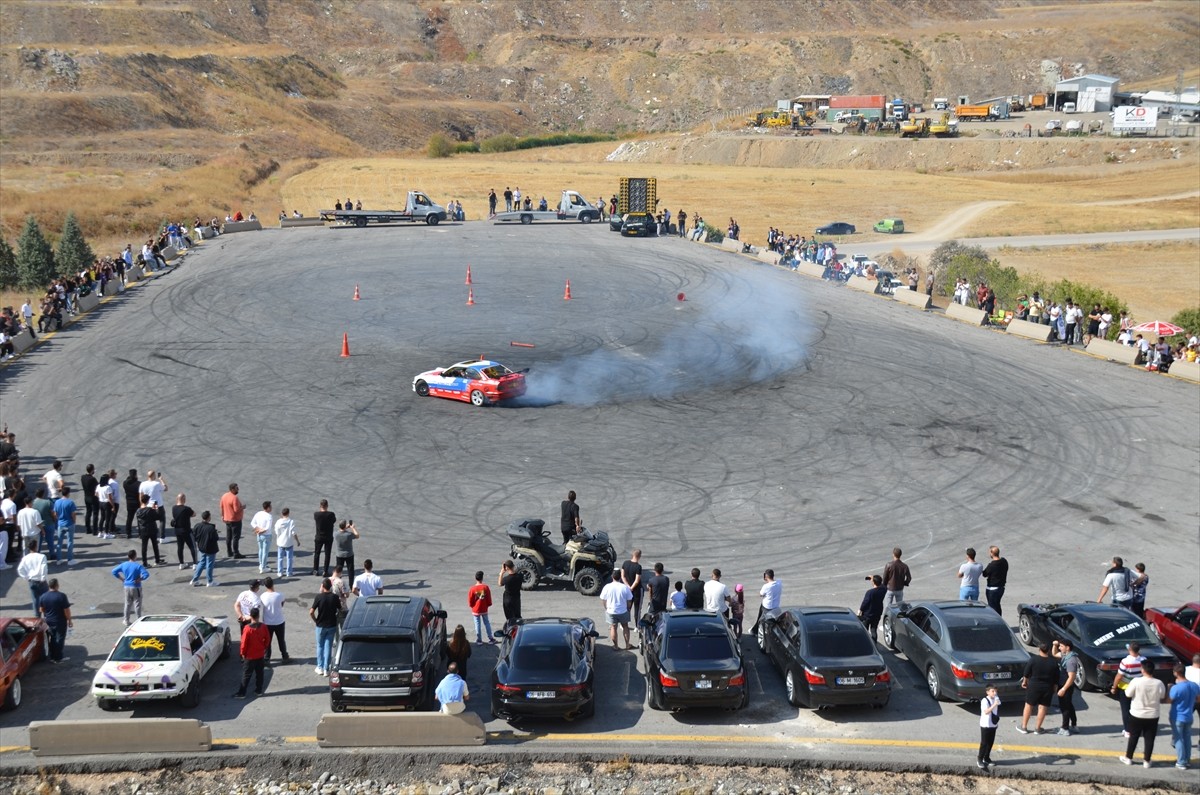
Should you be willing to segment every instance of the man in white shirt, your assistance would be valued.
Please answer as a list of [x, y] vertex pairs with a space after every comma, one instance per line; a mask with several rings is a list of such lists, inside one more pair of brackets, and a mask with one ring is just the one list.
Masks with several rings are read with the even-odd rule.
[[758, 616], [749, 633], [753, 636], [757, 636], [757, 628], [764, 617], [775, 617], [780, 611], [782, 583], [776, 580], [773, 569], [767, 569], [763, 575], [764, 584], [760, 590], [761, 603]]
[[714, 568], [710, 580], [705, 583], [703, 591], [704, 599], [704, 610], [708, 612], [717, 613], [727, 617], [730, 597], [727, 587], [720, 581], [721, 575], [720, 569]]
[[377, 575], [373, 573], [373, 562], [370, 558], [364, 561], [364, 571], [353, 579], [352, 592], [361, 597], [366, 597], [383, 594], [383, 586], [382, 579]]
[[148, 496], [157, 513], [156, 532], [160, 538], [165, 538], [165, 516], [164, 493], [166, 486], [165, 479], [153, 470], [148, 470], [146, 479], [139, 484], [139, 494]]
[[254, 533], [257, 545], [259, 570], [260, 574], [266, 573], [269, 565], [269, 551], [274, 521], [272, 513], [272, 503], [268, 501], [263, 501], [261, 510], [255, 513], [251, 520], [250, 526]]
[[8, 489], [0, 502], [0, 571], [10, 568], [6, 563], [6, 559], [12, 537], [12, 535], [17, 533], [16, 515], [18, 511], [17, 507], [12, 498], [13, 494], [12, 490]]
[[26, 546], [26, 553], [22, 558], [17, 568], [17, 574], [27, 580], [32, 600], [34, 615], [38, 615], [38, 601], [41, 595], [48, 591], [48, 560], [46, 556], [38, 551], [37, 542], [28, 542]]
[[55, 460], [50, 470], [46, 472], [43, 478], [47, 486], [47, 497], [52, 501], [57, 500], [61, 495], [61, 488], [63, 483], [63, 479], [61, 474], [62, 462], [58, 460]]
[[32, 542], [36, 547], [43, 534], [44, 526], [44, 521], [40, 512], [33, 507], [33, 498], [26, 497], [24, 507], [19, 510], [16, 516], [17, 524], [20, 534], [22, 548]]
[[[285, 634], [285, 618], [283, 610], [283, 606], [286, 600], [283, 594], [274, 589], [274, 580], [268, 576], [264, 581], [265, 591], [260, 596], [262, 605], [261, 612], [262, 623], [266, 625], [272, 641], [277, 642], [283, 662], [287, 663], [290, 659], [287, 648]], [[270, 642], [267, 647], [265, 659], [270, 660], [272, 650]]]
[[243, 627], [250, 622], [250, 610], [256, 608], [262, 613], [262, 600], [259, 592], [262, 583], [257, 578], [249, 582], [248, 589], [240, 593], [235, 601], [235, 611], [239, 627]]
[[615, 569], [612, 574], [612, 579], [601, 591], [599, 598], [605, 606], [606, 620], [609, 626], [609, 637], [614, 646], [618, 648], [617, 633], [618, 625], [623, 629], [625, 648], [632, 649], [630, 642], [629, 611], [633, 596], [631, 589], [622, 581], [622, 573], [620, 569]]

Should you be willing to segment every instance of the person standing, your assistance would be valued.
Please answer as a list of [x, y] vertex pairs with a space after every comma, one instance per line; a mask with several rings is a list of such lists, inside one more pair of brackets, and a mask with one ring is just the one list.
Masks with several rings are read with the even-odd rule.
[[1131, 725], [1129, 708], [1130, 702], [1123, 693], [1132, 681], [1136, 680], [1141, 673], [1146, 658], [1140, 654], [1140, 645], [1134, 642], [1127, 645], [1128, 654], [1119, 662], [1117, 674], [1110, 691], [1112, 695], [1117, 696], [1121, 711], [1123, 727], [1123, 736], [1130, 737]]
[[1155, 666], [1152, 660], [1143, 660], [1140, 675], [1129, 682], [1122, 699], [1129, 701], [1129, 734], [1124, 755], [1118, 758], [1123, 764], [1130, 765], [1139, 739], [1144, 739], [1144, 768], [1151, 768], [1153, 752], [1162, 703], [1171, 703], [1165, 685], [1153, 676]]
[[622, 580], [622, 573], [616, 569], [612, 574], [612, 580], [604, 586], [599, 595], [599, 599], [605, 606], [606, 620], [609, 626], [609, 637], [614, 646], [618, 648], [617, 633], [618, 626], [622, 627], [626, 649], [631, 649], [629, 622], [630, 616], [629, 611], [633, 596], [631, 589]]
[[489, 217], [496, 215], [497, 199], [497, 195], [493, 187], [489, 191], [488, 201], [489, 209]]
[[700, 579], [701, 570], [697, 567], [693, 567], [690, 572], [690, 578], [684, 583], [685, 605], [685, 609], [696, 610], [702, 610], [704, 606], [704, 584]]
[[512, 560], [504, 560], [498, 579], [498, 584], [502, 589], [502, 607], [505, 617], [505, 630], [521, 618], [521, 576], [515, 572], [515, 566]]
[[621, 581], [632, 591], [632, 613], [631, 618], [635, 626], [640, 618], [642, 594], [644, 585], [642, 577], [642, 567], [640, 563], [641, 549], [634, 549], [631, 554], [631, 558], [621, 565]]
[[198, 564], [197, 552], [193, 537], [191, 522], [192, 518], [195, 514], [194, 510], [186, 504], [186, 497], [185, 493], [180, 493], [172, 510], [171, 526], [175, 532], [175, 536], [179, 566], [180, 571], [188, 568], [184, 561], [184, 552], [185, 546], [190, 552], [193, 570]]
[[161, 557], [157, 532], [158, 516], [157, 508], [151, 505], [151, 498], [145, 494], [139, 494], [141, 504], [135, 515], [138, 527], [139, 538], [141, 543], [142, 559], [147, 560], [148, 546], [152, 546], [155, 559], [153, 565], [163, 565], [165, 561]]
[[576, 491], [570, 490], [567, 495], [567, 499], [561, 503], [560, 529], [564, 545], [580, 532], [582, 528], [579, 507], [576, 501]]
[[126, 539], [133, 539], [132, 532], [135, 514], [140, 505], [140, 500], [138, 472], [136, 468], [131, 468], [121, 485], [125, 500], [126, 508], [126, 520], [125, 525]]
[[1105, 596], [1112, 590], [1112, 605], [1131, 610], [1133, 597], [1132, 588], [1133, 577], [1131, 573], [1123, 564], [1123, 559], [1119, 556], [1114, 556], [1111, 561], [1111, 567], [1107, 572], [1097, 599], [1097, 603], [1103, 603]]
[[[321, 571], [326, 579], [330, 576], [330, 558], [335, 526], [337, 521], [335, 514], [328, 510], [328, 502], [325, 498], [319, 501], [319, 510], [314, 513], [314, 543], [313, 576], [321, 576]], [[322, 551], [324, 551], [324, 563], [322, 568], [320, 561]]]
[[1169, 692], [1171, 706], [1169, 711], [1172, 734], [1172, 744], [1176, 751], [1176, 769], [1186, 770], [1190, 766], [1191, 744], [1191, 733], [1194, 712], [1200, 705], [1200, 686], [1188, 679], [1184, 664], [1178, 663], [1173, 666], [1175, 681]]
[[230, 483], [227, 491], [220, 500], [220, 507], [222, 519], [226, 526], [226, 546], [227, 558], [242, 559], [247, 557], [240, 552], [240, 542], [244, 517], [245, 505], [239, 497], [239, 488], [237, 483]]
[[977, 601], [979, 596], [979, 580], [984, 566], [976, 562], [976, 550], [972, 547], [965, 549], [966, 560], [959, 568], [957, 576], [960, 581], [959, 600]]
[[191, 586], [198, 586], [200, 578], [202, 572], [206, 574], [207, 587], [216, 587], [221, 584], [213, 579], [213, 571], [216, 557], [220, 549], [220, 541], [219, 534], [215, 526], [210, 522], [211, 514], [207, 510], [202, 512], [200, 517], [201, 521], [193, 531], [194, 538], [198, 551], [199, 559], [190, 582]]
[[86, 464], [85, 473], [81, 476], [80, 483], [83, 499], [85, 503], [85, 532], [90, 536], [102, 537], [103, 533], [100, 523], [100, 510], [96, 492], [98, 481], [95, 475], [95, 468], [93, 464]]
[[503, 193], [503, 197], [505, 201], [506, 207], [506, 212], [512, 211], [513, 194], [510, 188], [506, 186], [506, 187]]
[[262, 601], [259, 593], [262, 583], [260, 579], [253, 579], [248, 584], [248, 588], [240, 593], [235, 600], [234, 606], [236, 618], [240, 628], [244, 628], [250, 621], [250, 611], [256, 609], [261, 611]]
[[264, 581], [265, 592], [261, 596], [262, 607], [261, 612], [262, 621], [269, 633], [269, 639], [264, 658], [269, 661], [271, 657], [271, 646], [273, 642], [278, 644], [282, 660], [286, 664], [290, 659], [286, 645], [284, 606], [286, 600], [283, 594], [274, 589], [274, 580], [270, 577], [266, 577]]
[[1077, 716], [1073, 700], [1074, 694], [1080, 683], [1083, 671], [1080, 658], [1073, 648], [1073, 642], [1068, 638], [1058, 641], [1054, 641], [1052, 649], [1054, 656], [1059, 658], [1059, 664], [1062, 674], [1057, 692], [1059, 707], [1062, 718], [1062, 726], [1056, 733], [1061, 736], [1069, 736], [1077, 731]]
[[332, 574], [329, 579], [331, 592], [336, 596], [339, 602], [338, 626], [341, 625], [348, 610], [348, 602], [350, 594], [350, 590], [345, 581], [341, 566], [335, 566]]
[[722, 571], [718, 568], [714, 568], [711, 573], [710, 580], [703, 585], [703, 608], [706, 612], [715, 613], [727, 618], [729, 614], [729, 603], [731, 598], [727, 587], [721, 581]]
[[469, 689], [466, 682], [458, 673], [458, 665], [452, 661], [447, 668], [447, 674], [438, 685], [435, 691], [435, 697], [440, 706], [440, 713], [448, 715], [460, 714], [465, 711], [465, 703], [469, 698]]
[[243, 626], [239, 651], [243, 662], [240, 688], [234, 694], [234, 698], [245, 699], [247, 687], [252, 676], [255, 682], [254, 695], [262, 695], [264, 688], [264, 673], [266, 657], [269, 649], [271, 636], [266, 626], [260, 622], [260, 609], [256, 607], [250, 610], [248, 623]]
[[39, 598], [38, 609], [48, 628], [47, 635], [48, 654], [51, 662], [57, 664], [69, 659], [62, 654], [68, 630], [73, 627], [73, 620], [70, 609], [71, 605], [70, 601], [59, 589], [59, 581], [55, 578], [50, 578], [47, 584], [48, 590]]
[[[74, 553], [74, 542], [77, 508], [76, 504], [70, 497], [71, 491], [70, 487], [64, 484], [60, 490], [60, 495], [54, 502], [54, 512], [57, 519], [57, 526], [56, 547], [59, 553], [59, 560], [61, 564], [65, 553], [66, 565], [75, 565]], [[64, 554], [64, 540], [66, 545]]]
[[98, 537], [106, 539], [111, 539], [115, 538], [114, 532], [115, 512], [118, 506], [113, 502], [113, 496], [110, 484], [110, 477], [108, 473], [104, 473], [100, 476], [94, 495], [99, 506]]
[[468, 662], [472, 653], [471, 647], [466, 635], [466, 629], [460, 624], [455, 627], [450, 639], [443, 645], [443, 655], [451, 665], [456, 665], [464, 679], [468, 674]]
[[1132, 576], [1132, 580], [1130, 584], [1131, 600], [1130, 608], [1135, 614], [1144, 619], [1146, 594], [1150, 578], [1145, 572], [1146, 567], [1144, 563], [1140, 562], [1134, 565], [1135, 572]]
[[352, 592], [359, 597], [367, 597], [379, 595], [383, 595], [384, 589], [382, 578], [373, 572], [373, 563], [372, 559], [365, 559], [364, 564], [364, 571], [353, 579]]
[[759, 612], [755, 622], [750, 631], [751, 636], [757, 637], [758, 627], [764, 618], [776, 616], [780, 610], [782, 589], [782, 583], [776, 580], [773, 569], [766, 569], [763, 574], [764, 585], [759, 589], [761, 599]]
[[654, 574], [646, 580], [646, 588], [649, 599], [648, 613], [653, 615], [667, 611], [671, 585], [669, 579], [664, 574], [664, 565], [660, 562], [656, 562], [653, 568]]
[[57, 500], [61, 495], [61, 491], [63, 484], [62, 469], [63, 463], [59, 460], [54, 460], [50, 469], [43, 475], [43, 479], [46, 485], [48, 498], [52, 500]]
[[993, 685], [989, 685], [986, 689], [986, 695], [981, 701], [981, 715], [980, 719], [981, 737], [977, 757], [977, 766], [986, 772], [993, 763], [990, 756], [999, 723], [999, 710], [1001, 702], [998, 696], [997, 688]]
[[736, 637], [740, 639], [743, 633], [743, 624], [745, 607], [744, 598], [744, 588], [743, 584], [739, 583], [735, 586], [734, 591], [730, 596], [730, 608], [729, 623], [734, 632]]
[[[18, 511], [16, 516], [20, 548], [25, 548], [29, 543], [33, 543], [35, 547], [39, 546], [44, 533], [44, 522], [41, 514], [33, 505], [34, 501], [32, 497], [26, 496], [23, 507]], [[38, 488], [39, 494], [43, 490]]]
[[484, 577], [484, 571], [476, 571], [475, 576], [475, 584], [469, 588], [467, 598], [469, 607], [472, 613], [476, 635], [476, 645], [482, 645], [485, 631], [490, 643], [494, 645], [497, 641], [494, 637], [488, 613], [492, 600], [490, 589], [483, 581]]
[[150, 574], [146, 568], [138, 562], [137, 551], [130, 549], [127, 554], [127, 561], [113, 568], [111, 572], [112, 576], [122, 582], [124, 587], [124, 611], [123, 616], [124, 626], [128, 627], [136, 620], [141, 618], [143, 605], [143, 594], [142, 583], [149, 578]]
[[29, 588], [34, 616], [38, 614], [40, 596], [48, 591], [48, 559], [46, 555], [38, 551], [38, 546], [35, 540], [26, 544], [26, 553], [22, 558], [17, 567], [17, 574], [26, 580]]
[[1008, 561], [1000, 555], [999, 546], [990, 546], [989, 552], [990, 559], [982, 574], [986, 581], [985, 595], [988, 604], [998, 615], [1002, 615], [1001, 601], [1005, 591], [1009, 567]]
[[871, 635], [873, 641], [877, 641], [878, 626], [882, 617], [886, 590], [883, 584], [883, 578], [879, 575], [872, 575], [869, 579], [873, 586], [866, 591], [860, 605], [858, 616]]
[[295, 529], [295, 523], [290, 516], [290, 510], [287, 506], [281, 510], [281, 516], [275, 523], [274, 532], [277, 551], [277, 571], [281, 577], [292, 577], [294, 570], [294, 550], [298, 543], [298, 535]]
[[165, 510], [164, 495], [166, 491], [166, 482], [156, 470], [148, 470], [146, 480], [139, 483], [139, 495], [148, 496], [150, 505], [155, 509], [155, 536], [165, 541]]
[[360, 537], [360, 533], [351, 520], [343, 520], [338, 525], [338, 529], [334, 537], [335, 563], [342, 566], [347, 576], [353, 581], [355, 577], [354, 572], [354, 541]]
[[59, 561], [59, 552], [57, 544], [57, 516], [54, 509], [54, 502], [46, 498], [46, 490], [45, 486], [39, 486], [36, 490], [32, 506], [40, 514], [42, 521], [42, 531], [44, 544], [39, 546], [49, 558]]
[[885, 607], [903, 602], [904, 597], [904, 590], [911, 582], [911, 573], [909, 567], [902, 560], [902, 549], [897, 547], [892, 550], [893, 559], [885, 565], [883, 573], [884, 584], [886, 589], [885, 602]]
[[322, 582], [321, 589], [310, 607], [309, 614], [314, 622], [317, 654], [315, 674], [325, 676], [332, 664], [332, 648], [338, 625], [339, 600], [331, 591], [331, 581], [326, 577]]
[[269, 566], [269, 553], [274, 521], [272, 514], [272, 504], [269, 500], [263, 502], [260, 510], [254, 514], [251, 520], [251, 528], [256, 539], [259, 574], [267, 573]]
[[1039, 734], [1044, 733], [1043, 724], [1049, 707], [1052, 701], [1059, 679], [1059, 668], [1057, 660], [1050, 656], [1050, 644], [1042, 642], [1038, 648], [1038, 655], [1030, 659], [1026, 666], [1021, 682], [1021, 687], [1026, 690], [1025, 703], [1021, 721], [1016, 730], [1022, 734], [1030, 733], [1027, 724], [1035, 706], [1038, 708], [1034, 733]]

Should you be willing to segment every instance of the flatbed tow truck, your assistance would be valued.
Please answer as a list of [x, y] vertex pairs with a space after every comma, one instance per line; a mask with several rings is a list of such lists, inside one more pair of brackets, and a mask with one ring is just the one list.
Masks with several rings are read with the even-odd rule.
[[587, 224], [600, 219], [600, 210], [580, 194], [572, 190], [563, 190], [558, 208], [554, 210], [519, 209], [497, 213], [490, 219], [496, 224], [518, 222], [522, 224], [530, 224], [536, 221], [575, 221]]
[[429, 225], [435, 225], [447, 219], [447, 212], [445, 208], [433, 202], [427, 195], [420, 191], [408, 191], [405, 210], [319, 210], [322, 221], [339, 223], [347, 226], [364, 227], [369, 223], [383, 224], [403, 221], [416, 222], [423, 222]]

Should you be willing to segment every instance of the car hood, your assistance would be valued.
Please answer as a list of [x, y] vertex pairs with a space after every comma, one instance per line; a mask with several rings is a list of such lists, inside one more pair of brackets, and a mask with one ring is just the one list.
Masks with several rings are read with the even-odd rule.
[[158, 682], [178, 672], [182, 667], [180, 662], [170, 662], [135, 663], [123, 662], [105, 662], [94, 677], [94, 682], [123, 683]]
[[683, 660], [665, 659], [660, 662], [663, 670], [676, 673], [699, 673], [704, 672], [727, 673], [734, 673], [741, 669], [741, 659], [734, 657], [723, 659], [695, 660]]

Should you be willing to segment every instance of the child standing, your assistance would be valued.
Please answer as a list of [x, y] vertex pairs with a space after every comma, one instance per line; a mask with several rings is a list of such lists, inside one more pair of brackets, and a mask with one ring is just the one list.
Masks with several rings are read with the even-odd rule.
[[993, 686], [989, 686], [986, 690], [986, 697], [981, 700], [980, 735], [980, 741], [977, 764], [980, 769], [987, 771], [989, 766], [993, 763], [990, 757], [999, 721], [999, 709], [1001, 702], [997, 694], [997, 689]]
[[683, 589], [683, 581], [676, 581], [674, 584], [674, 590], [670, 596], [670, 601], [669, 610], [681, 610], [685, 609], [686, 603], [686, 596]]
[[743, 633], [742, 627], [744, 612], [744, 586], [740, 583], [735, 586], [734, 598], [731, 601], [731, 618], [730, 623], [735, 632], [736, 637], [740, 638]]
[[[489, 644], [497, 644], [493, 634], [488, 613], [492, 600], [489, 586], [483, 582], [484, 571], [476, 571], [475, 576], [475, 584], [468, 590], [468, 603], [473, 615], [476, 638], [476, 645], [482, 645], [485, 629]], [[459, 670], [464, 670], [465, 666]]]

